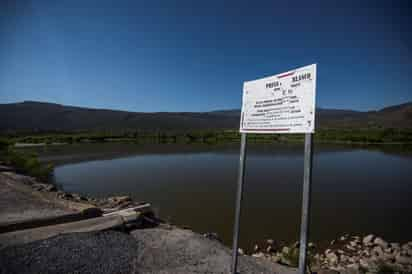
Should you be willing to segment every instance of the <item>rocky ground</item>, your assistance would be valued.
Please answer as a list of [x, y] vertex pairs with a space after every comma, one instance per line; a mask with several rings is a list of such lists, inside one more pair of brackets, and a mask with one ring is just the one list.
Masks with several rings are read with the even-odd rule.
[[[309, 243], [308, 247], [309, 259], [309, 267], [313, 272], [324, 273], [412, 273], [412, 242], [402, 243], [388, 242], [380, 237], [371, 234], [363, 237], [357, 236], [344, 235], [335, 240], [331, 241], [327, 247], [320, 252], [313, 243]], [[252, 256], [266, 259], [286, 265], [296, 266], [298, 262], [299, 250], [299, 243], [297, 242], [288, 246], [276, 247], [274, 240], [268, 240], [264, 248], [260, 248], [256, 244], [255, 251]]]
[[402, 273], [412, 273], [412, 242], [403, 243], [403, 244], [393, 242], [389, 243], [382, 238], [372, 235], [368, 235], [364, 237], [344, 235], [332, 243], [330, 248], [326, 249], [323, 253], [314, 255], [315, 261], [319, 264], [321, 268], [327, 268], [339, 271], [347, 269], [364, 272], [381, 273], [391, 273], [395, 272]]

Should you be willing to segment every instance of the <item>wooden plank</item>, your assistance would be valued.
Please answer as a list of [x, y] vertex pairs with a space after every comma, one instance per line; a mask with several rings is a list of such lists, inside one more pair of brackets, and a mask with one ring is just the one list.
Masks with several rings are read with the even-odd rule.
[[14, 231], [23, 230], [27, 229], [53, 225], [66, 223], [79, 221], [87, 219], [94, 218], [102, 216], [102, 211], [98, 208], [88, 208], [80, 212], [72, 213], [65, 214], [57, 216], [49, 216], [41, 218], [35, 218], [24, 220], [10, 222], [6, 222], [0, 223], [0, 234]]
[[55, 225], [23, 230], [0, 234], [0, 249], [9, 246], [28, 243], [39, 240], [45, 239], [61, 234], [81, 232], [86, 232], [99, 231], [111, 229], [118, 228], [122, 227], [125, 223], [124, 218], [119, 215], [113, 215], [109, 216], [106, 216], [94, 218], [76, 222]]
[[113, 212], [104, 213], [103, 216], [107, 216], [116, 215], [132, 211], [141, 211], [143, 212], [149, 209], [150, 209], [151, 205], [150, 203], [146, 203], [135, 207], [128, 208], [120, 210], [112, 211]]

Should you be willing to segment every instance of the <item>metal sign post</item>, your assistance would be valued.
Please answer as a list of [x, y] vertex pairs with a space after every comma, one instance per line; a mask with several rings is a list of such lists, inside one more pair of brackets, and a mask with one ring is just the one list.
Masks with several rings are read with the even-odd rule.
[[315, 130], [316, 64], [307, 66], [303, 67], [283, 73], [251, 81], [244, 82], [241, 114], [240, 123], [241, 141], [240, 160], [234, 229], [233, 242], [231, 273], [236, 274], [238, 257], [238, 245], [240, 222], [241, 205], [245, 170], [246, 148], [246, 133], [252, 133], [269, 134], [273, 133], [282, 134], [286, 134], [305, 133], [304, 173], [301, 228], [299, 258], [299, 274], [305, 274], [306, 254], [309, 222], [310, 200], [310, 190], [312, 171], [312, 160], [313, 156], [312, 147], [312, 137]]
[[241, 205], [243, 190], [245, 168], [246, 152], [247, 134], [242, 132], [241, 137], [240, 160], [239, 165], [238, 182], [238, 186], [236, 200], [236, 208], [234, 228], [233, 241], [232, 257], [231, 272], [233, 274], [237, 274], [238, 251], [239, 227], [240, 227]]
[[310, 200], [311, 190], [312, 170], [313, 148], [312, 137], [312, 133], [306, 133], [305, 136], [304, 161], [304, 171], [303, 188], [302, 205], [301, 228], [300, 240], [299, 255], [299, 274], [305, 274], [306, 269], [307, 253], [307, 241], [309, 228], [310, 210]]

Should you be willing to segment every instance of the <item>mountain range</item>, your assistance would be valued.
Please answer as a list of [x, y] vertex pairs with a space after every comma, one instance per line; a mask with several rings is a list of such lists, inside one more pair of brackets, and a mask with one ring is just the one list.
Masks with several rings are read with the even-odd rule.
[[[60, 131], [64, 132], [79, 131], [86, 131], [138, 129], [143, 130], [191, 130], [214, 129], [238, 129], [239, 123], [240, 109], [203, 112], [136, 112], [102, 109], [97, 109], [63, 105], [52, 103], [28, 101], [18, 103], [0, 104], [0, 132], [27, 132]], [[391, 106], [375, 111], [361, 111], [318, 108], [316, 114], [317, 128], [360, 128], [373, 127], [396, 128], [412, 128], [412, 101], [404, 104]]]

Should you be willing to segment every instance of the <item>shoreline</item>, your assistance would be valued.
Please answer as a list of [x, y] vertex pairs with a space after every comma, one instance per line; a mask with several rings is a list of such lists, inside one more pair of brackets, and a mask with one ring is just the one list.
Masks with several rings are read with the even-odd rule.
[[[144, 144], [179, 144], [183, 145], [200, 144], [210, 145], [211, 144], [227, 144], [240, 143], [240, 140], [233, 141], [227, 142], [214, 142], [210, 143], [194, 142], [190, 143], [186, 142], [163, 143], [149, 142], [140, 142], [137, 140], [132, 139], [128, 140], [122, 139], [117, 140], [109, 140], [94, 142], [96, 141], [86, 141], [69, 143], [65, 142], [60, 142], [48, 143], [44, 142], [38, 143], [31, 143], [17, 142], [12, 146], [17, 149], [22, 148], [29, 148], [55, 146], [62, 146], [76, 144], [103, 144], [107, 143]], [[412, 142], [364, 142], [342, 141], [334, 141], [318, 140], [314, 139], [315, 144], [331, 145], [366, 146], [370, 147], [389, 146], [412, 146]], [[291, 140], [289, 141], [271, 141], [259, 142], [251, 143], [256, 144], [303, 144], [303, 140]]]
[[[402, 243], [396, 242], [388, 242], [376, 235], [370, 234], [364, 236], [344, 234], [336, 239], [332, 240], [326, 247], [318, 248], [316, 243], [308, 242], [308, 268], [315, 272], [328, 271], [335, 271], [331, 273], [412, 273], [412, 241]], [[297, 267], [299, 255], [299, 241], [287, 246], [278, 246], [274, 240], [268, 239], [265, 245], [255, 246], [251, 256], [259, 258], [264, 258], [287, 266]]]
[[[383, 269], [401, 273], [408, 273], [412, 272], [412, 242], [402, 243], [389, 243], [377, 236], [372, 235], [362, 236], [345, 234], [337, 239], [330, 242], [328, 246], [321, 249], [317, 247], [317, 244], [309, 243], [308, 247], [311, 269], [319, 271], [337, 271], [341, 273], [357, 273], [368, 272], [377, 273]], [[14, 173], [12, 168], [3, 166], [2, 171], [11, 174], [16, 174], [15, 179], [20, 181], [24, 184], [30, 186], [34, 191], [52, 193], [60, 200], [77, 203], [84, 203], [100, 209], [105, 213], [109, 213], [134, 207], [141, 205], [146, 203], [133, 201], [129, 196], [119, 196], [100, 198], [90, 197], [74, 193], [65, 192], [56, 188], [53, 184], [47, 183], [42, 183], [31, 177]], [[249, 255], [255, 258], [267, 260], [279, 264], [291, 267], [297, 267], [298, 251], [299, 244], [296, 242], [290, 245], [284, 246], [277, 245], [275, 240], [268, 239], [264, 245], [255, 245], [254, 249]], [[179, 225], [174, 225], [164, 222], [151, 212], [154, 221], [157, 225], [161, 224], [179, 229]], [[209, 239], [218, 240], [219, 236], [214, 233], [207, 233], [201, 234], [193, 232]], [[240, 249], [239, 254], [245, 254], [244, 250]]]
[[[98, 199], [58, 190], [54, 185], [40, 182], [32, 177], [15, 173], [11, 167], [2, 166], [0, 173], [0, 184], [20, 185], [30, 192], [38, 200], [44, 195], [55, 197], [46, 203], [58, 207], [61, 202], [88, 205], [102, 212], [81, 220], [71, 220], [56, 224], [51, 223], [34, 225], [29, 227], [14, 227], [12, 231], [0, 231], [0, 268], [7, 273], [41, 273], [48, 272], [51, 267], [69, 272], [79, 267], [92, 269], [98, 265], [108, 264], [113, 267], [112, 271], [104, 270], [98, 273], [113, 273], [113, 269], [124, 268], [126, 264], [129, 270], [121, 273], [135, 273], [136, 269], [140, 268], [144, 271], [139, 273], [228, 273], [230, 264], [231, 253], [229, 248], [223, 245], [213, 233], [202, 234], [163, 221], [156, 217], [149, 207], [146, 211], [137, 212], [133, 209], [146, 205], [141, 202], [133, 201], [129, 196], [117, 196]], [[267, 260], [263, 260], [245, 255], [239, 257], [239, 267], [243, 273], [280, 273], [295, 274], [295, 269]], [[105, 259], [97, 259], [89, 260], [91, 255], [87, 249], [81, 251], [83, 259], [79, 261], [75, 256], [83, 245], [91, 245], [90, 240], [106, 256], [102, 255]], [[118, 260], [125, 257], [130, 258], [118, 265]], [[29, 263], [19, 262], [23, 259], [32, 258]], [[0, 221], [4, 221], [5, 216], [0, 214]], [[164, 258], [159, 261], [153, 257]], [[30, 201], [23, 200], [19, 203], [25, 203]], [[102, 219], [108, 220], [101, 223]], [[131, 244], [132, 248], [126, 247]]]

